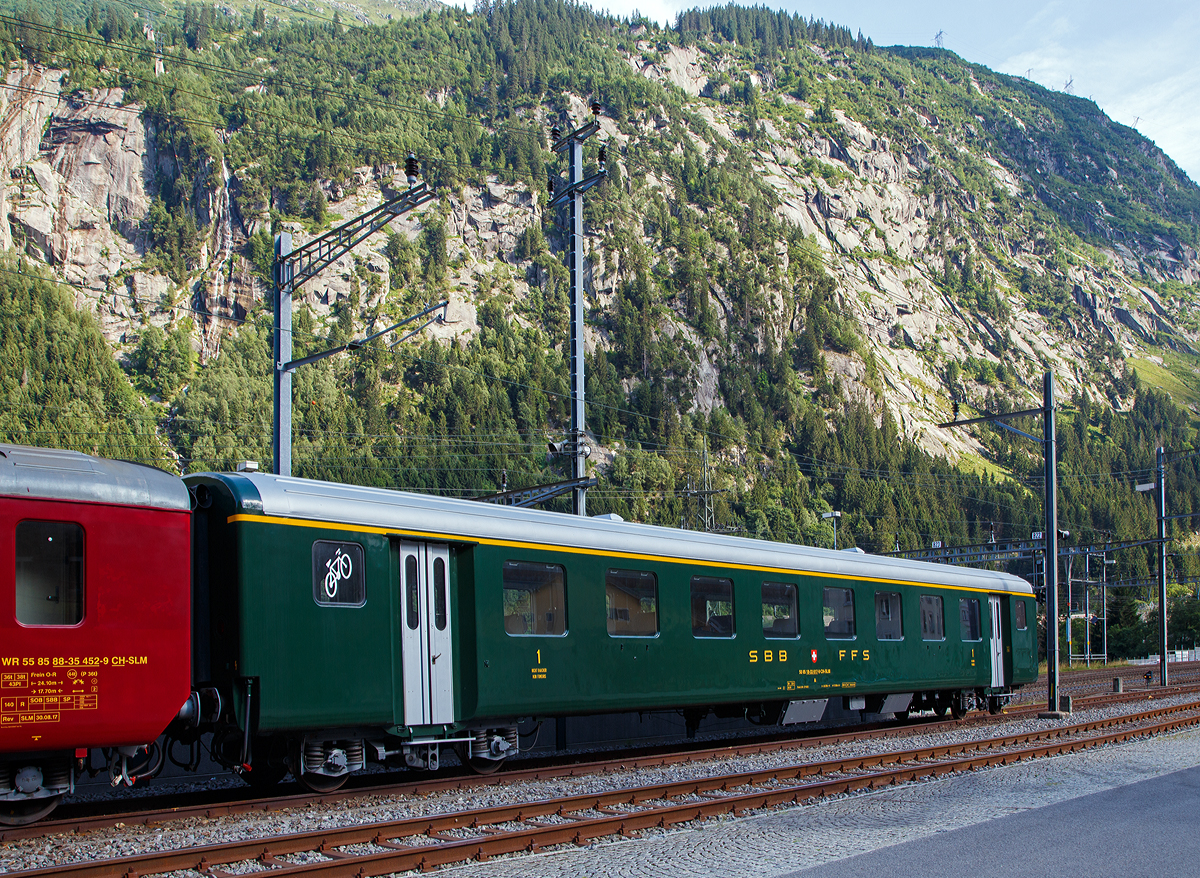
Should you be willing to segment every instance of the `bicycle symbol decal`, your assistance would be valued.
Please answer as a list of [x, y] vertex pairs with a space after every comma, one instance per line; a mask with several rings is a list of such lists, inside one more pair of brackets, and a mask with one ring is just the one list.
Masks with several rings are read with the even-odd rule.
[[324, 583], [324, 590], [327, 597], [331, 600], [336, 598], [340, 582], [349, 579], [352, 572], [352, 561], [349, 554], [344, 554], [339, 547], [334, 557], [326, 562], [327, 571]]
[[367, 569], [363, 548], [358, 543], [317, 540], [312, 543], [312, 597], [319, 606], [347, 606], [360, 607], [365, 604], [366, 594], [365, 576]]

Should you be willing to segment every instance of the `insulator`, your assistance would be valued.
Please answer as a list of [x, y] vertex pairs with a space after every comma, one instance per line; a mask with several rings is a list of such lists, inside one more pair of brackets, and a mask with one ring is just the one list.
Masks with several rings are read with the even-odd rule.
[[603, 172], [606, 168], [606, 161], [607, 155], [606, 146], [602, 144], [599, 150], [599, 166]]
[[416, 185], [419, 166], [415, 154], [411, 153], [407, 157], [405, 163], [406, 176], [409, 187]]
[[596, 101], [591, 102], [591, 110], [594, 116], [599, 117], [601, 110], [601, 105]]
[[551, 129], [552, 140], [556, 141], [561, 138], [562, 130], [556, 123]]
[[553, 178], [549, 178], [547, 186], [548, 193], [551, 198], [553, 198], [555, 191], [555, 183]]

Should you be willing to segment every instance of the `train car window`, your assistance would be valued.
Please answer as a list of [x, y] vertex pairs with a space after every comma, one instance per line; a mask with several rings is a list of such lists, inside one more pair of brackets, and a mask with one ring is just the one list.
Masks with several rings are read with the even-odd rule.
[[922, 640], [927, 641], [941, 641], [945, 639], [944, 628], [943, 600], [941, 596], [921, 595], [920, 600]]
[[889, 592], [876, 592], [875, 601], [877, 632], [877, 639], [883, 641], [896, 641], [903, 640], [901, 597], [899, 593]]
[[764, 636], [769, 639], [794, 639], [799, 637], [797, 599], [797, 586], [789, 583], [762, 582], [762, 622]]
[[420, 623], [420, 614], [418, 564], [416, 556], [411, 554], [406, 557], [405, 564], [405, 582], [406, 624], [409, 629], [416, 630]]
[[853, 639], [856, 635], [853, 596], [853, 590], [846, 588], [824, 588], [823, 611], [825, 634], [828, 639]]
[[434, 560], [434, 620], [436, 629], [443, 632], [446, 628], [447, 618], [446, 565], [443, 558], [439, 557]]
[[312, 547], [313, 599], [319, 606], [361, 608], [366, 602], [365, 564], [363, 547], [359, 544], [336, 541], [317, 540]]
[[23, 625], [52, 626], [69, 626], [81, 623], [84, 615], [84, 534], [81, 525], [70, 522], [44, 521], [22, 521], [16, 525], [16, 620]]
[[981, 641], [980, 604], [979, 599], [968, 599], [962, 598], [960, 602], [960, 623], [961, 639], [965, 641]]
[[694, 576], [691, 580], [691, 599], [693, 635], [698, 638], [731, 638], [735, 636], [733, 609], [733, 587], [731, 579], [703, 576]]
[[1027, 629], [1026, 602], [1023, 600], [1017, 600], [1015, 604], [1016, 624], [1016, 628], [1023, 631]]
[[568, 632], [565, 603], [565, 569], [559, 565], [528, 562], [506, 561], [503, 568], [503, 604], [505, 631], [512, 636], [563, 636]]
[[641, 571], [610, 569], [605, 574], [606, 595], [607, 631], [610, 636], [652, 637], [658, 635], [657, 598], [657, 580], [653, 573]]

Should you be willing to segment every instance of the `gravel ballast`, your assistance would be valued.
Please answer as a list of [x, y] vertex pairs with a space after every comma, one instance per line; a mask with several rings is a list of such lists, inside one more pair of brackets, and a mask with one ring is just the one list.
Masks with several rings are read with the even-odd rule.
[[[210, 818], [189, 818], [154, 826], [117, 826], [78, 835], [62, 835], [8, 842], [0, 846], [0, 872], [53, 867], [68, 863], [130, 856], [151, 851], [178, 850], [226, 842], [449, 813], [460, 810], [611, 791], [617, 789], [809, 762], [943, 745], [1038, 731], [1195, 701], [1194, 695], [1078, 711], [1065, 720], [1017, 719], [1003, 723], [972, 724], [923, 732], [917, 727], [897, 736], [845, 742], [821, 747], [797, 747], [772, 752], [573, 777], [564, 777], [416, 796], [374, 795], [271, 812], [254, 812]], [[687, 845], [689, 836], [715, 832], [717, 827], [750, 825], [783, 812], [774, 809], [750, 817], [713, 820], [643, 835], [635, 841], [602, 841], [583, 849], [572, 847], [557, 853], [500, 858], [488, 863], [448, 867], [448, 871], [481, 876], [533, 875], [681, 874], [697, 865], [689, 860], [687, 865], [659, 851], [649, 861], [637, 852], [633, 862], [602, 864], [622, 850], [634, 853], [649, 844], [670, 846], [672, 837]], [[1189, 753], [1200, 762], [1200, 733], [1185, 732], [1103, 749], [1099, 752], [1039, 761], [987, 772], [1024, 784], [1042, 772], [1062, 770], [1045, 765], [1122, 759], [1110, 755], [1144, 747]], [[816, 804], [783, 810], [808, 812], [819, 808], [832, 815], [841, 799], [861, 799], [864, 794], [849, 794]], [[790, 869], [826, 861], [816, 855], [819, 845], [806, 845], [803, 858], [786, 858]], [[678, 871], [654, 871], [656, 862], [674, 863]], [[245, 862], [225, 871], [254, 871], [256, 866]], [[729, 849], [729, 856], [741, 862], [740, 844]], [[827, 856], [844, 855], [845, 846], [835, 846]], [[905, 785], [902, 789], [920, 788], [938, 781]], [[777, 853], [757, 852], [779, 864]], [[1173, 756], [1161, 762], [1165, 767], [1176, 763]], [[751, 871], [746, 874], [780, 874], [784, 872]], [[753, 861], [754, 851], [746, 851], [747, 862]]]

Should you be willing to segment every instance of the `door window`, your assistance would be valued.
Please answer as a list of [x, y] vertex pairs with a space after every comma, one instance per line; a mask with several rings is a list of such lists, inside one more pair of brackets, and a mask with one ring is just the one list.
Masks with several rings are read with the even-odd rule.
[[16, 526], [16, 620], [23, 625], [46, 626], [72, 626], [82, 622], [84, 613], [84, 532], [79, 524], [71, 522], [41, 521], [21, 521]]
[[418, 560], [415, 554], [406, 555], [405, 566], [405, 586], [406, 624], [409, 629], [416, 630], [420, 623], [420, 584], [418, 574]]
[[445, 561], [439, 556], [434, 562], [434, 619], [435, 627], [440, 631], [446, 630], [447, 622], [447, 605], [446, 568]]

